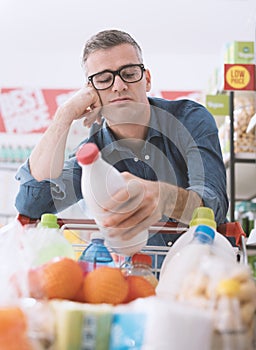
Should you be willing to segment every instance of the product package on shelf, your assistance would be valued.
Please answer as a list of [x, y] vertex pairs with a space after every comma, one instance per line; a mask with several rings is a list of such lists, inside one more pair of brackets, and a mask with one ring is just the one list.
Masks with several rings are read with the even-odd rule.
[[234, 41], [226, 44], [226, 50], [224, 54], [224, 59], [226, 63], [229, 63], [254, 64], [255, 54], [254, 42], [252, 41]]
[[247, 91], [243, 92], [236, 92], [234, 95], [234, 149], [235, 153], [256, 153], [256, 142], [255, 127], [247, 133], [247, 128], [251, 119], [256, 112], [256, 96], [255, 92], [250, 92]]

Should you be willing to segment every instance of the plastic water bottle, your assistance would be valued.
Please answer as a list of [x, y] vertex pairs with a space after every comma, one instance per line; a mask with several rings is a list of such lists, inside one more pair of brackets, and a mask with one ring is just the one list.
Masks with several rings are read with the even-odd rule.
[[212, 253], [212, 248], [214, 240], [215, 235], [215, 231], [211, 227], [204, 225], [199, 225], [194, 232], [192, 240], [172, 257], [167, 264], [163, 273], [161, 272], [158, 285], [156, 289], [157, 295], [161, 296], [168, 297], [176, 298], [182, 290], [187, 277], [190, 276], [191, 278], [191, 272], [196, 274], [197, 269], [199, 269], [200, 263], [205, 257], [209, 257]]
[[80, 261], [87, 262], [87, 271], [91, 271], [102, 266], [110, 266], [114, 268], [115, 264], [112, 257], [110, 252], [104, 243], [104, 238], [103, 236], [100, 232], [96, 231], [91, 234], [91, 241], [90, 243], [85, 249], [81, 255], [78, 260]]
[[87, 207], [100, 229], [104, 236], [106, 244], [112, 248], [116, 252], [120, 254], [129, 256], [140, 251], [146, 244], [148, 239], [148, 231], [146, 230], [141, 232], [134, 237], [128, 240], [123, 240], [121, 233], [119, 237], [109, 237], [107, 228], [102, 226], [103, 219], [108, 215], [104, 210], [105, 204], [111, 200], [111, 196], [115, 194], [119, 190], [126, 187], [126, 183], [118, 170], [102, 159], [98, 146], [92, 143], [87, 143], [80, 148], [76, 154], [77, 160], [82, 169], [81, 187], [84, 199]]
[[75, 259], [75, 253], [74, 249], [72, 245], [61, 233], [57, 221], [57, 217], [53, 214], [47, 213], [42, 215], [39, 223], [36, 228], [31, 231], [30, 237], [32, 245], [32, 249], [34, 250], [35, 257], [33, 261], [33, 265], [36, 266], [43, 264], [56, 257], [66, 257], [70, 258]]
[[131, 259], [131, 263], [129, 267], [124, 274], [127, 275], [135, 275], [144, 277], [147, 280], [154, 286], [152, 287], [156, 287], [158, 283], [158, 280], [154, 274], [152, 270], [152, 258], [150, 255], [143, 253], [137, 253], [133, 255]]

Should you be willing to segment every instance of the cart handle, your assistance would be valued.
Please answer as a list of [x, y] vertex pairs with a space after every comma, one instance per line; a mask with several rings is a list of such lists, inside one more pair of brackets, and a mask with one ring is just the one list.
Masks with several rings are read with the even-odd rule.
[[241, 222], [227, 222], [229, 223], [221, 224], [222, 225], [218, 226], [217, 231], [227, 237], [235, 237], [236, 245], [240, 247], [242, 246], [244, 242], [244, 238], [246, 238], [246, 235], [240, 223]]
[[[236, 246], [241, 247], [243, 243], [242, 237], [244, 238], [247, 236], [244, 232], [240, 223], [238, 222], [230, 222], [219, 225], [217, 228], [217, 231], [227, 237], [231, 237], [235, 238]], [[150, 233], [154, 232], [169, 233], [167, 234], [174, 233], [176, 234], [179, 233], [181, 234], [187, 231], [188, 226], [180, 223], [172, 222], [157, 222], [149, 228]], [[68, 226], [73, 224], [77, 227], [80, 225], [92, 225], [92, 230], [93, 228], [97, 229], [96, 225], [95, 220], [91, 219], [72, 219], [58, 218], [57, 221], [61, 228], [64, 225]], [[22, 225], [32, 224], [36, 224], [40, 219], [34, 219], [21, 214], [18, 214], [17, 218]]]

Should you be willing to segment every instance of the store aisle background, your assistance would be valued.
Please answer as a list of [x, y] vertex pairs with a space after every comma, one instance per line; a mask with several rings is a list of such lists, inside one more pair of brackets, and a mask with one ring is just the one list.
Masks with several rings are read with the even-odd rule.
[[[77, 89], [85, 82], [80, 63], [80, 56], [83, 44], [93, 33], [108, 28], [117, 28], [130, 32], [141, 45], [144, 52], [145, 64], [151, 69], [153, 81], [152, 94], [156, 95], [162, 90], [184, 91], [188, 90], [203, 91], [207, 90], [210, 76], [216, 67], [223, 64], [225, 45], [233, 41], [255, 41], [256, 4], [255, 0], [183, 0], [179, 1], [169, 0], [146, 0], [123, 2], [119, 0], [97, 1], [79, 0], [0, 0], [0, 7], [0, 88], [15, 88], [19, 87], [32, 88]], [[18, 185], [13, 176], [19, 163], [4, 165], [0, 163], [0, 225], [16, 215], [14, 200]], [[25, 138], [31, 147], [41, 135], [9, 135], [1, 133], [1, 144], [8, 140], [17, 144]]]
[[78, 88], [83, 82], [83, 76], [80, 65], [80, 55], [83, 44], [90, 36], [100, 30], [108, 28], [119, 28], [130, 32], [141, 45], [144, 51], [145, 63], [151, 68], [153, 76], [153, 89], [176, 89], [180, 90], [205, 88], [212, 70], [217, 66], [222, 58], [222, 51], [226, 43], [234, 40], [243, 41], [255, 39], [256, 4], [255, 0], [183, 0], [179, 1], [171, 0], [146, 0], [123, 2], [119, 0], [96, 1], [80, 0], [0, 0], [0, 45], [1, 49], [0, 84], [11, 86], [25, 86], [38, 85], [42, 87], [69, 87]]

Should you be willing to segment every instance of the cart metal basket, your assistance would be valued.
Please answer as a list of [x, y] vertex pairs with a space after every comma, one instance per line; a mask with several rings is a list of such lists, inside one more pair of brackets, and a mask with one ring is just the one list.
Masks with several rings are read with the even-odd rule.
[[[72, 244], [78, 257], [81, 254], [88, 244], [90, 240], [90, 234], [94, 231], [99, 230], [94, 220], [86, 219], [76, 219], [58, 218], [58, 222], [60, 226], [60, 229], [63, 234]], [[169, 222], [159, 222], [149, 228], [149, 233], [171, 234], [169, 237], [172, 237], [167, 246], [160, 246], [146, 245], [142, 251], [152, 256], [153, 265], [152, 268], [154, 274], [158, 277], [162, 263], [165, 257], [172, 245], [183, 233], [187, 231], [188, 227], [180, 224]], [[225, 236], [231, 243], [237, 255], [237, 260], [242, 263], [247, 264], [247, 259], [246, 242], [245, 240], [246, 236], [239, 222], [221, 224], [217, 229], [217, 231]], [[36, 223], [38, 221], [19, 214], [18, 219], [23, 225]], [[118, 255], [113, 252], [117, 265], [121, 265], [124, 261], [124, 257]]]

